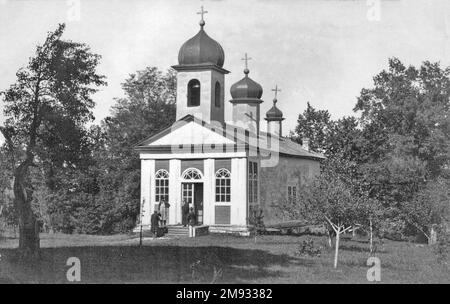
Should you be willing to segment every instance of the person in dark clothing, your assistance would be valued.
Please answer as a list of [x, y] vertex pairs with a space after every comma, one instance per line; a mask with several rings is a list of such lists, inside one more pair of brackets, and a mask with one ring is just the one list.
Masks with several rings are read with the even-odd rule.
[[187, 226], [188, 222], [187, 217], [189, 213], [189, 205], [186, 200], [183, 200], [182, 205], [182, 224], [185, 228]]
[[192, 207], [191, 207], [188, 216], [187, 214], [187, 219], [189, 227], [189, 237], [194, 237], [194, 228], [196, 221], [196, 216], [194, 211]]
[[151, 217], [151, 231], [154, 238], [156, 238], [157, 237], [159, 225], [160, 217], [157, 210], [155, 210]]

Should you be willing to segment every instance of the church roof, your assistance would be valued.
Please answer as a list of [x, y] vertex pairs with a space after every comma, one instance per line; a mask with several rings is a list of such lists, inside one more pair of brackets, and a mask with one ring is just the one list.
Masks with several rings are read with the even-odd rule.
[[249, 70], [246, 68], [244, 71], [245, 77], [231, 86], [230, 91], [231, 95], [233, 99], [231, 102], [234, 100], [246, 99], [252, 99], [259, 100], [263, 93], [263, 89], [261, 85], [254, 81], [248, 76]]
[[207, 35], [202, 26], [201, 26], [200, 30], [195, 36], [191, 38], [183, 44], [179, 51], [178, 57], [179, 65], [182, 66], [191, 66], [208, 64], [217, 66], [222, 68], [224, 64], [225, 56], [224, 51], [221, 45], [216, 41]]
[[[135, 150], [140, 151], [161, 151], [169, 149], [173, 145], [178, 149], [178, 145], [216, 145], [220, 144], [227, 145], [238, 145], [241, 147], [258, 148], [254, 146], [256, 135], [240, 127], [224, 123], [219, 130], [218, 126], [209, 124], [191, 115], [187, 115], [178, 121], [173, 125], [142, 141], [135, 146]], [[279, 138], [278, 145], [270, 144], [269, 138], [275, 136], [264, 132], [260, 132], [260, 149], [272, 152], [277, 152], [283, 155], [291, 157], [306, 158], [319, 160], [325, 158], [322, 154], [306, 150], [300, 145], [287, 138], [283, 137]], [[189, 139], [190, 134], [201, 135], [202, 142], [195, 141], [194, 139]], [[183, 134], [183, 140], [179, 139], [176, 135], [178, 133]], [[176, 131], [182, 127], [186, 128], [189, 127], [190, 129]], [[245, 134], [245, 136], [236, 136], [236, 134]], [[221, 141], [217, 135], [223, 139]], [[200, 130], [199, 126], [203, 127]]]
[[273, 101], [273, 105], [271, 109], [270, 109], [266, 112], [266, 116], [265, 120], [270, 121], [277, 121], [284, 120], [282, 111], [278, 109], [276, 105], [277, 101], [276, 97]]

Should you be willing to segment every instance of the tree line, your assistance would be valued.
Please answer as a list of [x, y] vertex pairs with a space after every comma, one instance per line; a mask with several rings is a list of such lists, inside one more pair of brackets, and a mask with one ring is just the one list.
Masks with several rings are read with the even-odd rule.
[[175, 119], [175, 96], [176, 80], [174, 72], [170, 70], [164, 73], [153, 67], [146, 68], [129, 76], [122, 85], [126, 97], [116, 99], [110, 114], [98, 124], [94, 124], [93, 109], [95, 105], [92, 96], [101, 87], [106, 85], [105, 76], [98, 74], [97, 69], [101, 56], [92, 52], [87, 45], [63, 39], [65, 24], [60, 24], [55, 31], [49, 32], [43, 44], [37, 47], [27, 66], [17, 71], [17, 81], [2, 93], [5, 122], [0, 128], [5, 141], [0, 150], [0, 176], [2, 221], [19, 226], [20, 243], [18, 248], [24, 257], [34, 257], [39, 251], [39, 231], [102, 234], [126, 232], [135, 226], [139, 211], [140, 183], [140, 163], [138, 155], [133, 151], [133, 146], [142, 139], [172, 124]]
[[309, 145], [315, 151], [324, 153], [327, 158], [322, 165], [322, 172], [314, 182], [301, 188], [298, 195], [298, 200], [277, 204], [285, 215], [295, 218], [300, 216], [316, 224], [323, 223], [335, 237], [336, 267], [340, 234], [362, 227], [370, 236], [370, 250], [373, 250], [373, 235], [400, 240], [422, 237], [432, 244], [438, 241], [442, 244], [449, 245], [450, 194], [450, 67], [442, 68], [439, 63], [424, 61], [420, 67], [406, 66], [397, 58], [389, 58], [387, 69], [383, 70], [373, 78], [373, 87], [362, 89], [353, 110], [355, 115], [332, 120], [329, 111], [316, 109], [308, 103], [305, 111], [299, 115], [297, 127], [289, 136], [300, 144], [303, 138], [309, 138]]

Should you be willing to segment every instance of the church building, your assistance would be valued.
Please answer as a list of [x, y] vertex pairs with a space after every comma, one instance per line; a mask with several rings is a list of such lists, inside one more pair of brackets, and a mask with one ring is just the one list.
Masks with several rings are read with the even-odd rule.
[[[162, 199], [170, 204], [167, 225], [180, 225], [182, 221], [182, 201], [186, 202], [193, 206], [198, 225], [208, 226], [210, 232], [236, 232], [243, 233], [247, 231], [252, 210], [263, 209], [265, 225], [278, 221], [272, 206], [285, 200], [295, 199], [299, 187], [319, 172], [322, 155], [309, 150], [306, 138], [301, 146], [282, 135], [283, 114], [277, 106], [277, 87], [272, 107], [265, 115], [264, 120], [267, 125], [267, 132], [260, 131], [261, 119], [260, 107], [262, 103], [263, 87], [249, 77], [250, 72], [247, 66], [247, 54], [243, 78], [231, 86], [231, 100], [225, 101], [225, 76], [230, 72], [224, 68], [225, 56], [223, 47], [205, 33], [202, 7], [199, 32], [182, 45], [178, 54], [178, 64], [173, 66], [177, 74], [176, 121], [172, 126], [140, 142], [135, 148], [139, 152], [141, 161], [141, 216], [143, 227], [149, 227], [151, 215]], [[225, 121], [225, 102], [230, 102], [232, 109], [232, 122]]]

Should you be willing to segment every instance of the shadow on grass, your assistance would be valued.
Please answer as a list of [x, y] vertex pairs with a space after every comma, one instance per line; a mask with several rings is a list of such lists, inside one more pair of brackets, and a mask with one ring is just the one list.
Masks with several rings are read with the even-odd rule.
[[287, 267], [292, 264], [302, 264], [309, 267], [307, 261], [283, 254], [274, 254], [261, 250], [211, 246], [204, 247], [162, 246], [133, 247], [129, 246], [75, 247], [47, 248], [41, 249], [41, 259], [33, 265], [25, 265], [18, 263], [15, 249], [7, 249], [1, 251], [4, 260], [9, 266], [0, 271], [0, 278], [4, 281], [18, 282], [63, 283], [67, 282], [66, 275], [69, 268], [66, 264], [68, 257], [78, 257], [81, 262], [81, 283], [118, 283], [122, 282], [137, 283], [210, 283], [214, 275], [214, 269], [222, 271], [222, 275], [216, 281], [222, 283], [234, 283], [261, 278], [284, 276], [283, 272], [271, 270], [272, 266], [282, 266]]

